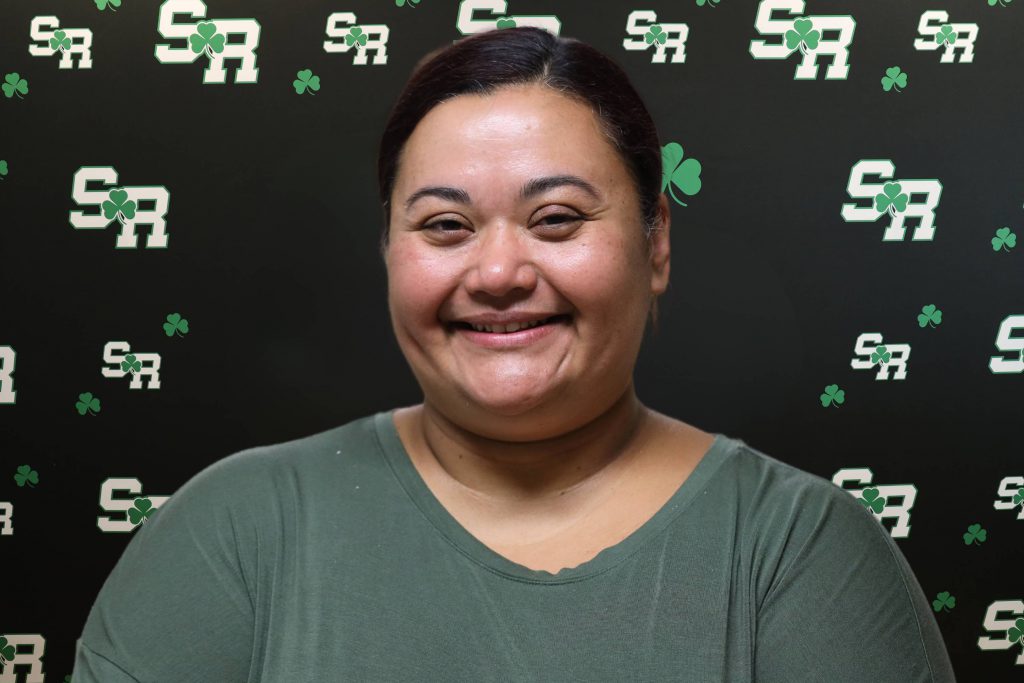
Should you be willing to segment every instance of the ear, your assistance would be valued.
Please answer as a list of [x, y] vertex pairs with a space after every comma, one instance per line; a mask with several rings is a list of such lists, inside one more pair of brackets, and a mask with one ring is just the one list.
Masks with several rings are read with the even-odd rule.
[[661, 193], [658, 200], [659, 214], [659, 219], [657, 227], [651, 237], [649, 251], [652, 271], [651, 290], [653, 296], [658, 296], [668, 288], [670, 268], [670, 229], [671, 216], [669, 203], [666, 195]]

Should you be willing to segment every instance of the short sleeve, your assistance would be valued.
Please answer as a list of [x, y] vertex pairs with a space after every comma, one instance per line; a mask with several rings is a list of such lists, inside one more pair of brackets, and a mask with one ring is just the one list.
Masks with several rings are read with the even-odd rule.
[[755, 680], [763, 683], [809, 681], [871, 681], [875, 683], [943, 683], [956, 682], [940, 630], [925, 596], [906, 559], [885, 527], [851, 495], [825, 479], [817, 477], [790, 499], [792, 525], [787, 532], [772, 583], [757, 611], [755, 647]]
[[244, 451], [215, 462], [186, 482], [137, 530], [97, 595], [77, 644], [72, 679], [77, 683], [245, 682], [248, 678], [253, 648], [254, 606], [252, 590], [257, 564], [257, 533], [250, 502], [259, 474], [253, 451]]

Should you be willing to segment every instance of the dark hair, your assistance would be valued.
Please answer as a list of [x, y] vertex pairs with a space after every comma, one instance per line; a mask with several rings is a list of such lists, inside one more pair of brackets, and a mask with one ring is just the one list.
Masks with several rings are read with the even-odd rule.
[[[650, 249], [652, 233], [659, 228], [658, 203], [662, 180], [661, 147], [652, 117], [623, 69], [595, 48], [577, 39], [557, 36], [547, 30], [534, 27], [512, 27], [471, 34], [452, 44], [435, 49], [419, 61], [391, 111], [380, 142], [378, 161], [378, 178], [383, 217], [380, 252], [383, 258], [389, 242], [391, 196], [403, 147], [421, 119], [436, 105], [461, 94], [487, 95], [504, 86], [539, 83], [590, 107], [596, 115], [602, 130], [624, 161], [639, 195], [644, 235]], [[657, 301], [655, 297], [651, 310], [651, 319], [657, 329]]]

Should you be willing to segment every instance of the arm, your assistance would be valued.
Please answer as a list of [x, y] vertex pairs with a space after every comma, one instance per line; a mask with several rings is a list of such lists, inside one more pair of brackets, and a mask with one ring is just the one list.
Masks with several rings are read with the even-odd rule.
[[824, 479], [793, 496], [791, 509], [782, 515], [792, 520], [768, 590], [756, 613], [755, 680], [769, 683], [776, 681], [863, 681], [902, 683], [948, 683], [956, 681], [941, 633], [928, 602], [907, 561], [888, 532], [855, 498]]
[[168, 499], [135, 534], [102, 587], [92, 607], [77, 646], [73, 678], [76, 683], [184, 683], [191, 681], [245, 682], [248, 678], [254, 631], [254, 607], [251, 592], [256, 570], [256, 525], [250, 510], [254, 477], [258, 476], [247, 451], [216, 462], [197, 474]]

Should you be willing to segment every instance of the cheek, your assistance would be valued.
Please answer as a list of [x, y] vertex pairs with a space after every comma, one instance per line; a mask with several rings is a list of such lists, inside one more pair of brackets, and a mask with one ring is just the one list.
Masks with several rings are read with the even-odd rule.
[[390, 303], [398, 320], [419, 323], [436, 321], [439, 308], [454, 286], [456, 276], [451, 267], [452, 264], [442, 259], [430, 258], [413, 249], [396, 245], [389, 256], [388, 277], [388, 288]]

